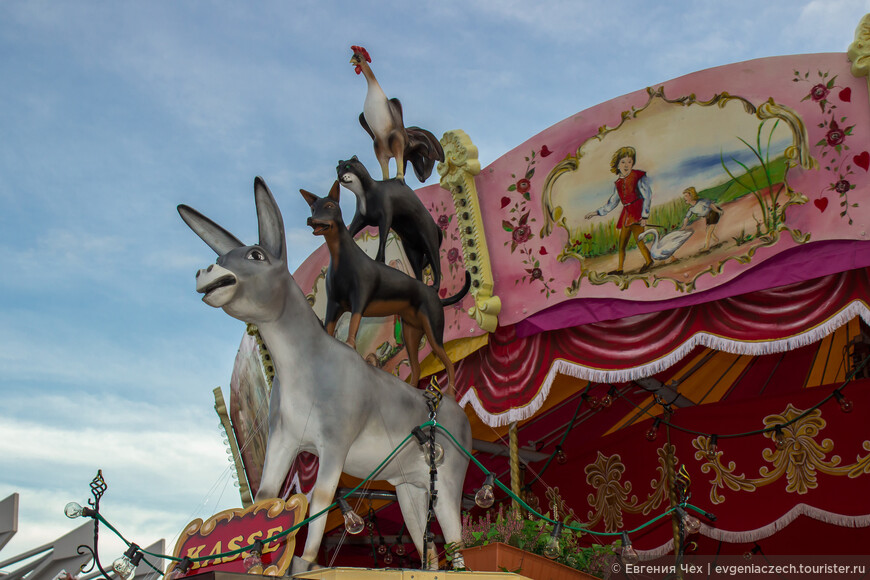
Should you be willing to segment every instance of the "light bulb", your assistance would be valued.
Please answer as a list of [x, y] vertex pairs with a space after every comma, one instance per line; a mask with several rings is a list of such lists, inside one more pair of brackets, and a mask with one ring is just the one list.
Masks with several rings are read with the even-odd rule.
[[[443, 461], [444, 456], [444, 452], [443, 448], [437, 441], [434, 445], [434, 463], [439, 466]], [[425, 456], [428, 462], [430, 457], [430, 453], [429, 442], [427, 442], [425, 446]]]
[[400, 557], [405, 555], [405, 548], [403, 544], [399, 543], [396, 547], [395, 553]]
[[707, 453], [706, 452], [707, 458], [711, 461], [715, 461], [717, 456], [718, 448], [718, 435], [714, 434], [709, 437]]
[[609, 408], [612, 404], [613, 400], [612, 396], [608, 393], [601, 400], [600, 405], [605, 408]]
[[589, 406], [591, 410], [596, 410], [601, 404], [599, 398], [593, 395], [589, 395], [586, 393], [582, 393], [581, 397]]
[[676, 511], [681, 520], [682, 525], [686, 534], [687, 535], [691, 535], [699, 532], [701, 527], [700, 521], [695, 517], [691, 515], [682, 507], [677, 507]]
[[377, 550], [378, 554], [382, 555], [386, 554], [388, 550], [386, 544], [385, 546], [383, 538], [380, 538], [380, 542], [378, 548], [377, 546]]
[[385, 556], [384, 555], [383, 561], [385, 565], [389, 565], [393, 562], [393, 558], [392, 554], [388, 552]]
[[780, 450], [784, 448], [786, 442], [785, 437], [783, 430], [782, 425], [777, 424], [775, 427], [774, 436], [774, 440], [776, 448]]
[[838, 402], [841, 408], [844, 413], [850, 413], [853, 408], [853, 402], [845, 397], [839, 390], [835, 390], [834, 395]]
[[257, 540], [253, 544], [249, 553], [243, 560], [243, 564], [247, 574], [262, 574], [263, 570], [263, 565], [261, 557], [264, 546], [264, 544], [261, 540]]
[[649, 441], [653, 441], [657, 438], [658, 430], [661, 420], [660, 418], [656, 418], [653, 424], [650, 428], [646, 433], [646, 437]]
[[[523, 498], [525, 502], [531, 509], [535, 511], [539, 511], [540, 505], [540, 501], [538, 497], [532, 492], [531, 487], [531, 483], [524, 488]], [[533, 517], [531, 513], [529, 513], [529, 518]]]
[[493, 505], [495, 500], [493, 486], [494, 477], [492, 473], [488, 473], [486, 477], [485, 481], [481, 488], [475, 493], [475, 501], [476, 505], [484, 509], [488, 509]]
[[134, 568], [131, 560], [124, 555], [113, 561], [113, 570], [123, 579], [127, 580], [133, 576]]
[[338, 503], [344, 518], [345, 528], [349, 534], [356, 535], [362, 532], [365, 528], [365, 523], [362, 518], [351, 509], [345, 498], [339, 498]]
[[185, 557], [180, 560], [178, 564], [174, 567], [169, 575], [169, 580], [177, 580], [185, 576], [190, 569], [192, 562], [189, 557]]
[[543, 555], [550, 559], [555, 559], [561, 554], [559, 539], [562, 529], [562, 524], [558, 521], [554, 526], [551, 535], [551, 539], [543, 551]]
[[622, 532], [622, 537], [623, 545], [621, 551], [621, 559], [626, 564], [635, 564], [639, 562], [639, 557], [635, 549], [632, 547], [631, 542], [626, 532]]
[[142, 556], [141, 553], [137, 553], [140, 547], [134, 543], [131, 543], [123, 555], [115, 560], [112, 567], [119, 577], [125, 580], [129, 580], [134, 576], [135, 570]]
[[687, 534], [691, 535], [700, 532], [701, 524], [698, 518], [687, 514], [683, 519], [683, 524]]
[[67, 518], [74, 519], [80, 517], [83, 513], [83, 507], [79, 504], [75, 502], [71, 502], [65, 505], [64, 512]]
[[263, 566], [260, 554], [256, 552], [253, 552], [243, 560], [243, 564], [247, 574], [262, 574], [263, 570]]
[[556, 454], [555, 456], [558, 463], [563, 465], [567, 463], [568, 459], [567, 455], [559, 444], [556, 447]]

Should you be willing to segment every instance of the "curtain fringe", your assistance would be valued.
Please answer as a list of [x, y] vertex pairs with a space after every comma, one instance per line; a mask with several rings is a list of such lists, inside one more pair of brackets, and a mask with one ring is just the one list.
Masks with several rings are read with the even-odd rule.
[[557, 375], [565, 375], [598, 383], [619, 383], [647, 377], [666, 369], [687, 355], [698, 345], [738, 355], [765, 355], [793, 350], [819, 341], [856, 317], [860, 317], [870, 325], [870, 310], [860, 299], [850, 303], [825, 321], [806, 331], [787, 338], [760, 342], [744, 342], [701, 332], [695, 334], [666, 356], [646, 364], [630, 368], [614, 370], [600, 370], [562, 359], [554, 360], [537, 395], [523, 407], [513, 408], [501, 413], [491, 413], [485, 409], [473, 387], [459, 401], [461, 408], [470, 404], [484, 423], [491, 427], [499, 427], [530, 418], [541, 408]]
[[[740, 531], [721, 530], [710, 526], [702, 522], [701, 529], [699, 533], [709, 538], [727, 543], [745, 543], [756, 542], [769, 537], [784, 529], [800, 516], [810, 517], [815, 520], [841, 527], [854, 528], [861, 528], [870, 527], [870, 514], [857, 516], [850, 516], [827, 511], [801, 503], [796, 505], [781, 517], [767, 525], [752, 530]], [[641, 561], [654, 560], [673, 553], [675, 540], [671, 539], [664, 544], [651, 550], [636, 550]]]

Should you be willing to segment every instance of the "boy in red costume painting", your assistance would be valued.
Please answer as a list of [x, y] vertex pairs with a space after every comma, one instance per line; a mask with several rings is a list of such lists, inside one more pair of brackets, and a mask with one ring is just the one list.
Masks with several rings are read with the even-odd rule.
[[634, 169], [636, 158], [636, 151], [633, 147], [627, 146], [616, 150], [611, 161], [611, 171], [618, 176], [614, 184], [613, 193], [604, 206], [593, 212], [588, 213], [585, 217], [587, 219], [608, 214], [621, 203], [622, 210], [616, 224], [618, 235], [618, 268], [610, 274], [622, 274], [626, 250], [630, 237], [634, 238], [645, 262], [638, 273], [645, 273], [652, 266], [653, 260], [644, 242], [638, 238], [645, 228], [650, 211], [652, 192], [648, 177], [644, 171]]

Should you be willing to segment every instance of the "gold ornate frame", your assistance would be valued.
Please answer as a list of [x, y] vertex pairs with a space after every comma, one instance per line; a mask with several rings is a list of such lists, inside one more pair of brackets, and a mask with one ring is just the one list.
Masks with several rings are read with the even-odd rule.
[[[753, 115], [761, 121], [775, 119], [784, 123], [792, 133], [792, 144], [786, 148], [784, 153], [789, 162], [784, 179], [787, 201], [779, 207], [783, 215], [787, 206], [805, 204], [808, 198], [788, 186], [788, 169], [797, 166], [807, 169], [817, 168], [817, 162], [810, 154], [807, 128], [797, 112], [786, 106], [777, 103], [771, 98], [757, 106], [744, 97], [722, 92], [705, 101], [699, 99], [694, 93], [673, 99], [667, 98], [663, 85], [655, 89], [650, 87], [646, 89], [648, 97], [646, 104], [621, 112], [619, 123], [613, 127], [601, 126], [596, 134], [582, 142], [574, 154], [567, 157], [555, 166], [546, 177], [542, 191], [542, 210], [544, 222], [540, 233], [541, 237], [552, 235], [555, 225], [563, 225], [567, 230], [560, 208], [552, 200], [554, 185], [561, 176], [579, 169], [584, 146], [593, 140], [601, 141], [608, 134], [618, 130], [629, 121], [635, 119], [657, 101], [683, 107], [695, 106], [722, 108], [731, 101], [739, 102], [747, 114]], [[809, 235], [781, 224], [777, 229], [758, 239], [759, 243], [752, 245], [744, 255], [729, 256], [697, 274], [691, 280], [683, 281], [669, 278], [653, 276], [652, 280], [642, 275], [614, 275], [583, 271], [578, 279], [564, 291], [568, 297], [577, 294], [581, 280], [585, 277], [593, 284], [615, 283], [622, 289], [626, 289], [634, 279], [641, 279], [644, 284], [655, 286], [662, 280], [672, 282], [679, 291], [693, 291], [698, 278], [705, 274], [719, 274], [726, 263], [731, 260], [747, 264], [759, 247], [770, 246], [778, 240], [781, 231], [788, 231], [794, 240], [801, 243], [808, 241]], [[581, 260], [575, 255], [562, 252], [558, 257], [559, 261], [565, 261], [570, 258]]]
[[446, 132], [441, 140], [446, 160], [438, 165], [441, 186], [450, 192], [453, 198], [466, 268], [472, 279], [471, 292], [475, 299], [475, 306], [469, 309], [469, 314], [484, 331], [493, 332], [497, 326], [501, 305], [501, 299], [492, 293], [494, 284], [490, 259], [486, 242], [481, 211], [474, 178], [481, 170], [477, 148], [471, 141], [467, 134], [460, 130]]
[[[220, 523], [225, 523], [237, 518], [241, 518], [250, 514], [256, 514], [265, 510], [269, 519], [275, 519], [285, 513], [296, 513], [295, 522], [302, 521], [308, 509], [308, 502], [305, 496], [300, 494], [295, 494], [286, 500], [275, 498], [263, 500], [245, 508], [238, 508], [226, 510], [212, 516], [206, 520], [196, 519], [189, 523], [179, 537], [173, 555], [177, 558], [181, 558], [181, 551], [186, 541], [197, 534], [205, 537], [212, 533]], [[283, 576], [289, 567], [294, 554], [296, 529], [285, 536], [285, 548], [278, 561], [261, 572], [262, 575], [273, 576]], [[178, 563], [174, 562], [166, 571], [164, 577], [169, 578], [172, 571]]]

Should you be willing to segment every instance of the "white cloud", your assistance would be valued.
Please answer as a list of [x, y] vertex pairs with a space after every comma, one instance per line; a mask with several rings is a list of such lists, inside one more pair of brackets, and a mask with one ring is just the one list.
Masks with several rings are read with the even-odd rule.
[[[230, 465], [217, 429], [217, 418], [207, 421], [214, 427], [204, 428], [183, 409], [129, 402], [114, 397], [104, 401], [85, 394], [71, 398], [30, 396], [30, 404], [44, 410], [53, 422], [21, 420], [9, 415], [0, 419], [0, 472], [6, 475], [0, 485], [0, 498], [17, 491], [20, 495], [20, 532], [6, 550], [13, 551], [45, 543], [79, 525], [81, 521], [71, 522], [62, 516], [63, 505], [72, 500], [84, 505], [90, 497], [89, 483], [100, 467], [108, 486], [101, 505], [103, 515], [130, 540], [145, 545], [163, 537], [170, 542], [186, 523], [196, 517], [206, 517], [222, 509], [241, 505], [237, 491], [231, 484]], [[104, 528], [102, 536], [117, 552], [123, 546]], [[24, 404], [23, 397], [3, 409], [14, 415], [18, 405]]]

